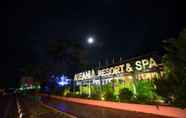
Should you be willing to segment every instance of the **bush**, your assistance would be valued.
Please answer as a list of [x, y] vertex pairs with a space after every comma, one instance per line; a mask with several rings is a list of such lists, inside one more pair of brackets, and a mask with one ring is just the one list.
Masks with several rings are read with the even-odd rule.
[[157, 94], [155, 90], [154, 83], [153, 81], [145, 80], [139, 80], [141, 81], [136, 81], [136, 89], [137, 93], [136, 97], [137, 95], [137, 100], [142, 103], [152, 102], [156, 100], [157, 96]]
[[84, 98], [88, 98], [88, 95], [83, 93], [79, 95], [81, 96], [79, 97]]
[[138, 95], [136, 101], [138, 103], [150, 103], [151, 100], [149, 100], [149, 97], [142, 95]]
[[66, 87], [62, 89], [62, 96], [66, 96], [70, 94], [70, 88], [68, 87]]
[[119, 93], [119, 97], [120, 101], [130, 101], [133, 95], [133, 94], [128, 88], [124, 88], [122, 89], [121, 89]]
[[109, 101], [115, 101], [115, 96], [114, 96], [112, 91], [106, 91], [104, 95], [104, 98]]

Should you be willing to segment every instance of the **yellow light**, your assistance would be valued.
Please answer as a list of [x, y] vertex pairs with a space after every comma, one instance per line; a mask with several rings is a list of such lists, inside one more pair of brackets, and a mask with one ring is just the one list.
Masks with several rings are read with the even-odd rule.
[[104, 101], [106, 99], [104, 97], [100, 97], [102, 98], [100, 99]]
[[132, 76], [128, 76], [129, 79], [133, 79], [133, 77]]

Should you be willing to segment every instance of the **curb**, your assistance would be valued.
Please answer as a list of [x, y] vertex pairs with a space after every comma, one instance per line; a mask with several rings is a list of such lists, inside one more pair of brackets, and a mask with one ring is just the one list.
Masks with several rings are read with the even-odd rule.
[[[138, 104], [130, 103], [121, 103], [106, 101], [102, 101], [85, 99], [69, 97], [64, 97], [51, 95], [50, 97], [56, 99], [62, 100], [75, 103], [84, 104], [94, 106], [108, 108], [119, 110], [129, 111], [145, 113], [150, 114], [162, 116], [171, 117], [182, 118], [186, 118], [186, 109], [177, 108], [175, 107], [163, 106], [151, 105]], [[46, 94], [36, 94], [42, 96], [46, 96]]]

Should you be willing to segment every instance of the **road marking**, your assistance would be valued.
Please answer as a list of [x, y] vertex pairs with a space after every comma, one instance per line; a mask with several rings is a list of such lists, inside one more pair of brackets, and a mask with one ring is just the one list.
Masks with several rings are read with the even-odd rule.
[[19, 118], [22, 118], [24, 114], [22, 111], [20, 103], [18, 99], [19, 98], [16, 98], [17, 108], [18, 110]]

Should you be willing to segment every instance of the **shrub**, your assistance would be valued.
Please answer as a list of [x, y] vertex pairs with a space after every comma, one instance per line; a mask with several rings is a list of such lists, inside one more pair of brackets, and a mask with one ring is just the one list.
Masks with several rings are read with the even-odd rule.
[[152, 100], [158, 95], [156, 94], [154, 85], [153, 81], [145, 80], [139, 80], [141, 81], [137, 81], [136, 84], [137, 97], [141, 97], [140, 98], [143, 96], [143, 98], [146, 98], [151, 101]]
[[62, 96], [66, 96], [70, 94], [70, 88], [69, 87], [65, 87], [62, 91]]
[[133, 94], [128, 88], [124, 88], [122, 89], [121, 89], [119, 93], [119, 97], [120, 101], [130, 101], [133, 95]]
[[113, 93], [113, 91], [105, 91], [104, 98], [109, 101], [115, 101], [116, 99], [116, 98]]

